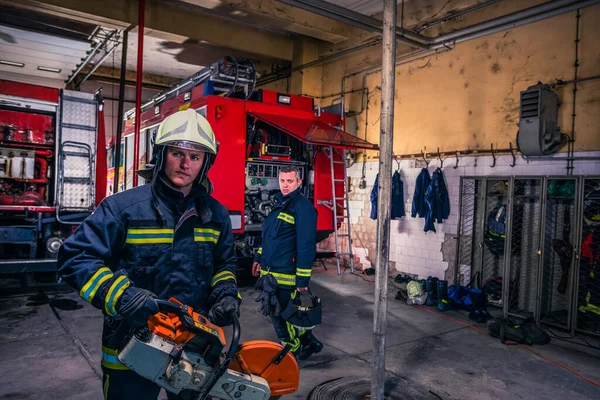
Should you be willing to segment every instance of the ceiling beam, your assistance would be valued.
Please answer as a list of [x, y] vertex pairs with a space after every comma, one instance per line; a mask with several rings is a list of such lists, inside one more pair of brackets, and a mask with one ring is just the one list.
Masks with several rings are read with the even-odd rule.
[[[146, 4], [145, 26], [149, 29], [176, 34], [196, 40], [262, 57], [291, 60], [293, 56], [293, 40], [282, 35], [255, 29], [248, 25], [224, 20], [215, 16], [204, 14], [188, 8], [178, 7], [155, 0], [148, 0]], [[68, 0], [21, 0], [17, 3], [9, 0], [0, 0], [0, 3], [8, 4], [41, 12], [96, 24], [111, 28], [124, 29], [129, 26], [138, 24], [138, 2], [134, 0], [114, 0], [92, 1]]]
[[[280, 3], [275, 0], [224, 0], [220, 6], [213, 9], [213, 12], [217, 14], [225, 13], [229, 15], [238, 15], [242, 18], [260, 19], [264, 23], [287, 31], [333, 43], [338, 43], [349, 39], [349, 32], [348, 25], [301, 9]], [[195, 3], [195, 0], [181, 0], [185, 2]]]
[[[144, 87], [146, 87], [161, 90], [168, 88], [182, 80], [178, 78], [173, 78], [155, 74], [143, 73], [142, 83]], [[93, 80], [104, 81], [118, 84], [120, 76], [120, 70], [107, 67], [99, 66], [96, 70], [89, 78], [89, 80]], [[127, 85], [131, 84], [135, 85], [136, 79], [136, 71], [127, 70], [126, 73], [125, 80]], [[80, 76], [85, 76], [92, 68], [88, 66], [81, 71]]]

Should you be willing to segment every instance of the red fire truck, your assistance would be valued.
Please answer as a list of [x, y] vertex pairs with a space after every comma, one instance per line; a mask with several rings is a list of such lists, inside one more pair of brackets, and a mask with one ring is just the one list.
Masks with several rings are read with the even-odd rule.
[[99, 95], [49, 88], [4, 80], [0, 80], [0, 273], [56, 271], [56, 255], [64, 239], [69, 236], [79, 223], [90, 214], [106, 194], [106, 162], [102, 103]]
[[[362, 149], [376, 149], [376, 146], [344, 131], [344, 119], [341, 112], [333, 113], [315, 106], [313, 98], [254, 89], [257, 75], [251, 62], [247, 60], [239, 62], [230, 57], [226, 57], [146, 102], [142, 107], [139, 146], [139, 165], [134, 165], [135, 109], [125, 113], [120, 168], [119, 190], [130, 189], [134, 184], [134, 170], [152, 158], [152, 141], [161, 122], [171, 114], [191, 107], [206, 117], [212, 126], [220, 146], [218, 155], [209, 175], [214, 187], [213, 195], [229, 209], [237, 253], [240, 258], [251, 258], [260, 244], [260, 234], [262, 223], [270, 211], [273, 197], [279, 190], [278, 179], [279, 168], [291, 164], [298, 166], [302, 172], [304, 193], [313, 203], [318, 212], [317, 239], [322, 240], [335, 231], [337, 240], [337, 228], [348, 217], [345, 162], [347, 150]], [[114, 181], [114, 145], [109, 151], [108, 193], [112, 193]], [[138, 185], [146, 183], [140, 178]]]

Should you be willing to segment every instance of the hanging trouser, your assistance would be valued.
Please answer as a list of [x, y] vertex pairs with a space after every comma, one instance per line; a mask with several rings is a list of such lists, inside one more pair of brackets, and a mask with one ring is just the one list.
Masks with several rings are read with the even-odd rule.
[[[291, 346], [291, 352], [295, 354], [300, 350], [301, 344], [301, 337], [308, 331], [300, 329], [289, 323], [279, 315], [275, 316], [271, 315], [270, 317], [277, 336], [282, 343], [282, 344]], [[277, 298], [281, 306], [282, 310], [286, 308], [288, 302], [292, 300], [292, 296], [295, 296], [296, 290], [295, 288], [289, 290], [278, 287], [276, 293]]]

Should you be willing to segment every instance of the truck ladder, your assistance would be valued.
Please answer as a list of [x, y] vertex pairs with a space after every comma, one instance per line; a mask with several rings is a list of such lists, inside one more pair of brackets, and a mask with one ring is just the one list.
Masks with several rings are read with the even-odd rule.
[[[332, 185], [332, 208], [334, 220], [335, 253], [338, 275], [341, 274], [340, 261], [345, 256], [349, 256], [349, 260], [351, 272], [354, 273], [354, 260], [352, 248], [351, 228], [349, 206], [349, 198], [347, 180], [347, 172], [345, 160], [346, 158], [346, 149], [342, 150], [341, 161], [335, 160], [334, 154], [338, 154], [332, 146], [328, 146], [328, 155], [330, 162]], [[343, 179], [336, 179], [335, 172], [336, 165], [342, 165], [343, 171]], [[343, 183], [343, 195], [336, 191], [336, 183]], [[341, 206], [342, 214], [338, 216], [338, 205]], [[344, 221], [347, 228], [346, 232], [343, 231]], [[338, 222], [340, 222], [340, 228], [338, 228]], [[343, 252], [344, 247], [348, 250]]]

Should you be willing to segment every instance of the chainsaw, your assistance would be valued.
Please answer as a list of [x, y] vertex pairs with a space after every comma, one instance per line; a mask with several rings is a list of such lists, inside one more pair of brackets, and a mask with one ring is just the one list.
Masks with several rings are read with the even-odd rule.
[[123, 364], [141, 376], [155, 383], [167, 391], [186, 399], [204, 400], [208, 397], [220, 399], [263, 400], [271, 399], [297, 391], [299, 380], [299, 369], [295, 357], [289, 353], [290, 347], [273, 342], [261, 340], [251, 341], [240, 344], [240, 325], [236, 314], [232, 311], [233, 331], [232, 338], [229, 348], [225, 354], [226, 341], [223, 330], [192, 309], [172, 298], [168, 301], [157, 300], [160, 312], [150, 317], [147, 325], [129, 333], [119, 351], [118, 358]]

